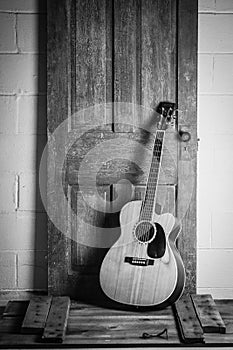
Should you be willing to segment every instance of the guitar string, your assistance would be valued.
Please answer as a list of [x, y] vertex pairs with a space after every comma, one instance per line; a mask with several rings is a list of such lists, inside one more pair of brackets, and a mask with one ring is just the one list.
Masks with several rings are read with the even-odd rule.
[[[144, 209], [144, 215], [146, 220], [151, 220], [153, 215], [155, 197], [157, 186], [159, 171], [161, 160], [162, 149], [163, 141], [164, 131], [158, 131], [156, 135], [155, 143], [154, 148], [152, 160], [151, 169], [148, 180], [148, 187], [147, 196]], [[146, 232], [146, 240], [148, 240], [150, 236], [150, 234], [149, 225], [145, 225], [144, 235]]]
[[[141, 218], [146, 220], [150, 220], [153, 213], [154, 205], [154, 201], [156, 190], [161, 160], [162, 149], [164, 136], [164, 130], [156, 131], [156, 134], [154, 146], [152, 159], [150, 171], [149, 175], [148, 180], [147, 188], [145, 197], [141, 214]], [[143, 223], [139, 226], [138, 235], [139, 239], [143, 241], [147, 241], [150, 237], [150, 227], [147, 223]]]
[[[157, 173], [159, 168], [155, 162], [160, 156], [160, 147], [158, 147], [158, 142], [156, 142], [153, 160], [152, 163], [152, 170], [150, 174], [150, 176], [148, 180], [147, 197], [145, 202], [144, 211], [144, 217], [147, 218], [145, 219], [150, 218], [151, 205], [150, 207], [152, 201], [153, 203], [154, 195], [153, 197], [154, 192], [153, 185], [155, 185], [157, 181]], [[156, 170], [156, 176], [154, 176], [153, 171], [154, 173], [153, 169]]]
[[[144, 201], [144, 206], [142, 216], [143, 219], [150, 219], [151, 217], [151, 207], [153, 213], [153, 206], [155, 189], [151, 186], [156, 186], [158, 176], [159, 166], [157, 159], [158, 159], [160, 163], [161, 153], [161, 148], [162, 150], [161, 144], [162, 142], [161, 133], [157, 132], [153, 153], [153, 155], [150, 173], [148, 180], [148, 184], [145, 202]], [[145, 224], [141, 226], [143, 227], [142, 228], [139, 232], [142, 237], [146, 235], [145, 239], [149, 240], [148, 239], [150, 234], [149, 225]], [[156, 176], [154, 176], [154, 172], [156, 172]]]

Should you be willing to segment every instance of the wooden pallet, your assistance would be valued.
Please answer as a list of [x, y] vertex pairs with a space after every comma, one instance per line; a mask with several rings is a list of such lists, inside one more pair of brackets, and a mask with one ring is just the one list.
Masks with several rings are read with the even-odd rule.
[[35, 296], [30, 301], [9, 301], [4, 309], [1, 321], [1, 326], [11, 333], [31, 334], [36, 335], [42, 335], [41, 341], [46, 342], [62, 343], [64, 339], [66, 330], [70, 304], [70, 297]]
[[70, 305], [70, 298], [68, 297], [54, 297], [52, 300], [50, 309], [49, 313], [44, 330], [42, 338], [43, 341], [48, 342], [58, 343], [62, 343], [65, 337], [65, 335], [69, 313]]
[[226, 333], [226, 327], [219, 312], [215, 303], [211, 295], [197, 295], [191, 294], [191, 298], [199, 320], [203, 330], [206, 333], [222, 333], [222, 334]]
[[181, 339], [184, 343], [204, 343], [204, 333], [202, 329], [199, 321], [197, 317], [196, 312], [190, 297], [188, 294], [187, 296], [183, 296], [179, 301], [175, 303], [175, 307], [174, 307], [177, 324], [179, 331]]
[[[233, 300], [225, 301], [217, 301], [216, 305], [221, 314], [226, 326], [226, 332], [224, 335], [220, 329], [218, 333], [206, 333], [206, 328], [200, 325], [195, 328], [195, 324], [190, 325], [190, 320], [186, 319], [191, 317], [194, 323], [198, 320], [197, 313], [193, 302], [195, 298], [192, 294], [185, 303], [183, 298], [175, 304], [176, 310], [176, 319], [170, 307], [163, 310], [155, 311], [151, 310], [140, 312], [115, 309], [91, 305], [73, 301], [69, 311], [69, 298], [63, 297], [54, 297], [49, 300], [51, 300], [48, 314], [44, 328], [40, 333], [34, 327], [36, 319], [43, 314], [47, 298], [38, 299], [42, 305], [38, 316], [32, 311], [39, 308], [32, 307], [35, 302], [34, 298], [31, 299], [31, 305], [22, 301], [17, 301], [17, 303], [8, 303], [5, 309], [1, 308], [0, 323], [0, 346], [5, 346], [9, 347], [18, 345], [22, 347], [26, 344], [31, 346], [40, 344], [40, 348], [48, 347], [48, 343], [63, 343], [65, 347], [69, 346], [98, 347], [111, 347], [119, 346], [123, 347], [170, 346], [179, 346], [181, 342], [205, 345], [210, 347], [210, 344], [224, 344], [228, 346], [233, 346]], [[183, 327], [183, 338], [179, 337], [176, 325], [178, 314], [181, 320], [178, 328]], [[27, 326], [28, 333], [22, 333], [22, 325]], [[22, 311], [27, 305], [27, 312], [25, 316]], [[27, 324], [26, 320], [32, 320]], [[168, 332], [163, 332], [165, 328]], [[158, 336], [162, 331], [162, 336]]]
[[175, 313], [177, 321], [178, 326], [182, 340], [186, 343], [197, 343], [195, 342], [203, 343], [205, 339], [204, 333], [220, 333], [224, 334], [226, 331], [226, 327], [214, 301], [210, 295], [199, 295], [194, 294], [183, 296], [179, 301], [175, 303]]
[[45, 327], [47, 318], [49, 311], [52, 298], [53, 297], [45, 296], [38, 296], [36, 297], [31, 299], [22, 325], [21, 330], [22, 333], [31, 334], [41, 334], [43, 331]]

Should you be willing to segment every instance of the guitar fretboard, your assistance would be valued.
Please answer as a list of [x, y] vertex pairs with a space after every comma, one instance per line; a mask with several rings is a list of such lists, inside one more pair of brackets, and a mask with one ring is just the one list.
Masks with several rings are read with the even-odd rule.
[[164, 130], [160, 130], [156, 132], [156, 136], [154, 146], [151, 165], [148, 179], [146, 189], [144, 201], [143, 200], [140, 216], [140, 220], [151, 220], [154, 211], [155, 203], [156, 192], [157, 188], [160, 169], [162, 156], [163, 144], [165, 132]]

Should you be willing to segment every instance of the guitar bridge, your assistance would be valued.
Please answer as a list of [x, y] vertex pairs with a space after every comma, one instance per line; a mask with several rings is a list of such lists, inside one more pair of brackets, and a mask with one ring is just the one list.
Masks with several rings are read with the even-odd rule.
[[141, 266], [145, 266], [152, 265], [154, 264], [154, 260], [145, 258], [134, 257], [130, 257], [128, 256], [124, 258], [126, 259], [123, 261], [132, 265]]

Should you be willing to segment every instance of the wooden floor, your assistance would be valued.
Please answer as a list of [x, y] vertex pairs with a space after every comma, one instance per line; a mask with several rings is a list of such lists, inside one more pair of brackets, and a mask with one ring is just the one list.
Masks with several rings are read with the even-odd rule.
[[[0, 302], [0, 347], [35, 347], [39, 348], [48, 347], [90, 347], [94, 348], [99, 347], [126, 347], [181, 346], [188, 346], [181, 343], [177, 330], [173, 313], [171, 308], [159, 311], [136, 312], [120, 310], [116, 310], [75, 302], [71, 303], [66, 334], [63, 344], [45, 344], [41, 342], [41, 335], [21, 334], [20, 329], [24, 316], [22, 310], [21, 314], [2, 318], [2, 313], [7, 302], [6, 300]], [[205, 344], [195, 344], [192, 346], [208, 346], [212, 345], [219, 346], [229, 346], [231, 349], [233, 345], [233, 300], [219, 301], [216, 304], [226, 326], [226, 334], [213, 334], [209, 333], [204, 335], [205, 340]], [[156, 334], [167, 328], [168, 337], [152, 337], [143, 339], [143, 333]]]

